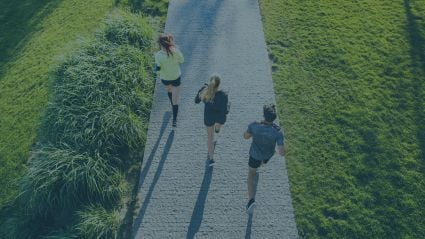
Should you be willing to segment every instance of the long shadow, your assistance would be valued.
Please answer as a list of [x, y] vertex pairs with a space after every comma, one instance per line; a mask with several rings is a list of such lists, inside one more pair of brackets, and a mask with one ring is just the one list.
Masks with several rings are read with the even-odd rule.
[[158, 138], [153, 148], [152, 149], [150, 154], [147, 159], [144, 163], [144, 165], [143, 169], [140, 174], [140, 177], [137, 189], [138, 191], [142, 187], [145, 179], [149, 170], [154, 157], [156, 153], [160, 143], [165, 130], [170, 120], [171, 116], [171, 112], [165, 112], [163, 118], [163, 119]]
[[413, 60], [414, 61], [415, 73], [419, 77], [412, 79], [413, 88], [416, 97], [415, 108], [415, 119], [418, 129], [417, 138], [419, 142], [421, 153], [420, 157], [425, 163], [425, 109], [423, 108], [424, 102], [424, 92], [425, 60], [425, 39], [421, 35], [420, 27], [417, 23], [410, 4], [409, 0], [404, 0], [404, 5], [406, 12], [407, 24], [406, 26], [408, 34], [411, 47], [410, 53]]
[[[139, 179], [139, 183], [134, 186], [132, 190], [132, 200], [128, 203], [126, 215], [125, 216], [120, 231], [120, 238], [129, 238], [129, 235], [131, 235], [132, 229], [134, 212], [136, 207], [137, 201], [137, 196], [139, 191], [142, 186], [151, 165], [154, 156], [156, 152], [165, 130], [171, 117], [171, 112], [165, 112], [163, 118], [162, 124], [160, 128], [160, 132], [156, 142], [149, 156], [144, 164], [145, 167], [140, 171], [136, 177]], [[145, 160], [142, 160], [142, 164], [143, 162]]]
[[174, 131], [171, 131], [165, 144], [163, 153], [160, 160], [152, 182], [150, 186], [148, 191], [144, 197], [144, 200], [140, 210], [138, 216], [135, 221], [135, 223], [133, 229], [133, 239], [136, 235], [138, 229], [142, 223], [148, 206], [154, 190], [157, 183], [159, 179], [166, 160], [172, 144], [173, 143], [174, 135]]
[[[253, 214], [249, 214], [248, 216], [248, 220], [246, 228], [245, 237], [245, 239], [249, 239], [251, 238], [252, 224], [253, 218]], [[255, 178], [254, 181], [254, 198], [256, 194], [257, 193], [257, 189], [259, 178], [259, 174], [257, 173]]]
[[186, 238], [189, 239], [193, 239], [197, 232], [198, 232], [202, 222], [204, 211], [205, 202], [207, 197], [212, 177], [213, 173], [213, 168], [206, 165], [205, 168], [204, 178], [203, 179], [198, 195], [193, 212], [192, 214], [190, 223], [188, 227], [188, 230]]
[[8, 62], [13, 61], [26, 44], [33, 34], [37, 31], [40, 24], [63, 0], [27, 0], [25, 1], [0, 1], [0, 31], [1, 35], [0, 40], [0, 80], [6, 70], [5, 67]]

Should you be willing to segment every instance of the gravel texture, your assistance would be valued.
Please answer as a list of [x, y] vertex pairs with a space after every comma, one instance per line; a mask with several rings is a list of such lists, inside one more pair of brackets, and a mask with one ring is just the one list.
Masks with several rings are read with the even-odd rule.
[[[182, 66], [182, 86], [177, 130], [171, 131], [171, 108], [164, 86], [158, 81], [156, 85], [141, 176], [139, 197], [140, 202], [134, 227], [134, 238], [221, 238], [225, 239], [238, 238], [298, 238], [284, 158], [275, 155], [259, 178], [256, 200], [257, 206], [252, 217], [246, 213], [247, 193], [246, 183], [250, 140], [244, 140], [242, 136], [250, 122], [262, 119], [262, 104], [275, 102], [271, 73], [257, 0], [171, 0], [169, 7], [166, 31], [174, 35], [177, 43], [185, 56], [185, 62]], [[206, 130], [203, 124], [203, 105], [194, 104], [194, 97], [200, 87], [207, 82], [211, 73], [218, 73], [222, 79], [221, 88], [229, 93], [231, 108], [226, 124], [216, 138], [217, 142], [215, 158], [217, 164], [212, 168], [206, 167], [207, 150], [206, 139]]]

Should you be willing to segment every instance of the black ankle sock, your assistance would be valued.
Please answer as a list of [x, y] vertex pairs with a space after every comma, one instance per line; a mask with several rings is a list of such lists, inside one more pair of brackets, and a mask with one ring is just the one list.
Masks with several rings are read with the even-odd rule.
[[172, 104], [172, 93], [171, 92], [167, 92], [168, 96], [169, 99], [171, 104]]
[[172, 105], [173, 113], [173, 121], [176, 121], [178, 113], [178, 105]]

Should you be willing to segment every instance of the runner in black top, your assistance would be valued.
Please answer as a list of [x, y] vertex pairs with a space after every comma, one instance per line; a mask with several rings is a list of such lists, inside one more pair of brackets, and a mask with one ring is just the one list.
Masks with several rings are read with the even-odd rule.
[[219, 133], [221, 126], [226, 122], [226, 118], [228, 111], [228, 97], [226, 93], [218, 89], [220, 84], [220, 77], [214, 74], [210, 79], [210, 83], [205, 85], [199, 90], [197, 95], [195, 99], [195, 103], [200, 103], [201, 101], [205, 103], [204, 114], [204, 123], [207, 127], [208, 139], [208, 155], [209, 165], [212, 166], [215, 162], [213, 158], [214, 150], [214, 132]]

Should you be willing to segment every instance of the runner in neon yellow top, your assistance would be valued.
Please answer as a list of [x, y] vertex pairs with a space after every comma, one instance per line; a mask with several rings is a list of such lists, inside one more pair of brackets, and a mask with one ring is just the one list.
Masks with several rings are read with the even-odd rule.
[[176, 46], [174, 42], [174, 37], [170, 34], [162, 34], [158, 39], [158, 43], [160, 47], [160, 51], [155, 53], [155, 59], [156, 69], [163, 84], [166, 86], [169, 99], [172, 106], [173, 116], [173, 127], [176, 127], [177, 122], [178, 106], [179, 95], [180, 93], [181, 75], [180, 64], [184, 63], [184, 58], [182, 53]]
[[173, 54], [168, 56], [167, 52], [161, 49], [161, 50], [155, 53], [155, 63], [159, 68], [159, 73], [160, 79], [167, 81], [172, 81], [177, 79], [181, 76], [180, 64], [184, 62], [184, 58], [183, 55], [179, 49], [175, 48], [173, 49], [172, 50]]

